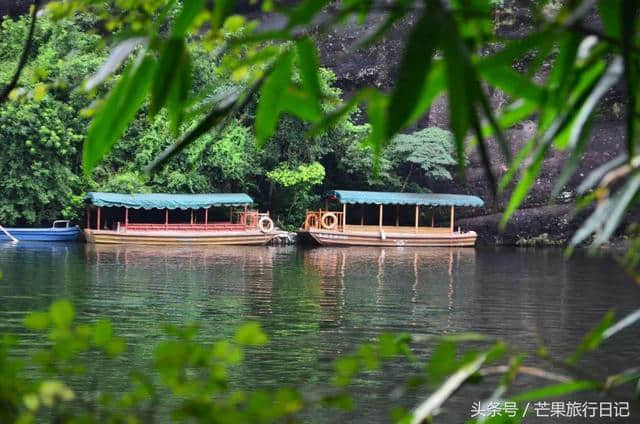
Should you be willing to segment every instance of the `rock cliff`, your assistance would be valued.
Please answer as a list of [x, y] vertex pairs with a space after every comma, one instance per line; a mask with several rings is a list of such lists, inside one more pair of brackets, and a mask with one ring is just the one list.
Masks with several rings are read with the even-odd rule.
[[[505, 231], [500, 233], [496, 227], [510, 192], [496, 199], [492, 198], [478, 154], [474, 151], [469, 152], [469, 166], [465, 176], [460, 176], [452, 183], [434, 183], [431, 190], [475, 194], [485, 199], [487, 205], [483, 210], [461, 211], [456, 225], [476, 230], [479, 234], [481, 242], [504, 244], [526, 243], [531, 240], [553, 244], [565, 242], [588, 214], [584, 212], [576, 214], [571, 203], [575, 196], [575, 189], [584, 176], [593, 169], [623, 152], [625, 144], [624, 93], [622, 87], [614, 87], [605, 97], [594, 121], [589, 150], [584, 153], [580, 168], [555, 200], [550, 198], [556, 179], [561, 173], [567, 157], [566, 152], [554, 150], [546, 161], [533, 189], [527, 198], [521, 210], [516, 213]], [[383, 17], [374, 15], [363, 25], [351, 21], [318, 39], [323, 65], [332, 69], [338, 77], [338, 84], [347, 95], [362, 87], [373, 85], [384, 90], [389, 89], [393, 84], [397, 67], [401, 59], [403, 43], [416, 17], [411, 16], [395, 26], [392, 31], [375, 45], [354, 52], [349, 50], [356, 41], [364, 37], [381, 23]], [[495, 13], [496, 30], [502, 35], [519, 38], [530, 31], [532, 2], [527, 0], [507, 0]], [[446, 97], [437, 100], [428, 112], [412, 130], [430, 126], [448, 128], [449, 121]], [[525, 121], [506, 133], [513, 151], [517, 151], [535, 132], [536, 126], [534, 121]], [[506, 171], [507, 165], [502, 158], [496, 143], [490, 143], [489, 147], [494, 174], [500, 176]], [[495, 91], [490, 93], [492, 104], [497, 112], [509, 101], [503, 93]], [[639, 218], [637, 213], [627, 220]], [[544, 78], [544, 67], [540, 77]]]

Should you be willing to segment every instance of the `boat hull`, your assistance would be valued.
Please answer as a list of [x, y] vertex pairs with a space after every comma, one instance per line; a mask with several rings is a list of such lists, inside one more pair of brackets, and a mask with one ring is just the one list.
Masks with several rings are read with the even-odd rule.
[[88, 243], [107, 244], [163, 245], [263, 245], [267, 244], [274, 238], [278, 236], [278, 232], [268, 233], [266, 234], [259, 231], [122, 231], [94, 230], [84, 229], [85, 237]]
[[342, 231], [318, 230], [303, 231], [308, 234], [314, 241], [323, 246], [393, 246], [400, 247], [404, 246], [409, 247], [471, 247], [475, 246], [477, 235], [474, 231], [462, 232], [426, 234], [422, 233], [413, 234], [409, 233], [392, 233], [370, 232]]
[[[77, 240], [81, 230], [77, 227], [64, 228], [5, 228], [9, 233], [19, 241], [31, 241], [54, 242], [69, 242]], [[11, 240], [4, 232], [0, 231], [0, 241], [9, 241]]]

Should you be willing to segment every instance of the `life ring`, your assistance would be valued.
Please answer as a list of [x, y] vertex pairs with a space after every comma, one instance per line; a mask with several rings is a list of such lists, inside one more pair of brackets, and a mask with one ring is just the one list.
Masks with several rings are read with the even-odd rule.
[[[333, 213], [326, 213], [322, 218], [322, 227], [329, 230], [333, 229], [337, 226], [338, 220], [337, 216]], [[330, 218], [330, 222], [328, 222], [328, 218]]]
[[309, 229], [310, 228], [317, 228], [318, 226], [318, 216], [314, 214], [309, 214], [311, 215], [308, 215], [305, 221], [305, 228]]
[[266, 216], [262, 216], [258, 222], [258, 226], [261, 232], [266, 233], [270, 233], [274, 228], [274, 224], [272, 220], [268, 217]]

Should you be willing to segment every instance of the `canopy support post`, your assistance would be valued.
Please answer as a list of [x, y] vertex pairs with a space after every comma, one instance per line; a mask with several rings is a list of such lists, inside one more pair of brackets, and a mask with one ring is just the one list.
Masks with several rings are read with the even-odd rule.
[[325, 198], [324, 204], [325, 210], [326, 211], [330, 210], [329, 209], [328, 202], [328, 198]]
[[247, 212], [248, 208], [246, 204], [244, 206], [244, 212], [242, 222], [242, 223], [246, 228], [247, 222]]
[[418, 232], [419, 222], [419, 205], [416, 205], [415, 208], [415, 230], [416, 234]]
[[383, 206], [381, 203], [379, 206], [379, 226], [380, 230], [382, 229], [383, 219]]
[[208, 219], [208, 212], [209, 208], [205, 208], [205, 219], [204, 217], [205, 230], [207, 229]]
[[86, 208], [86, 228], [89, 229], [90, 229], [90, 205], [87, 205]]
[[125, 229], [127, 228], [128, 224], [128, 208], [125, 208]]
[[193, 225], [194, 221], [194, 216], [193, 209], [191, 209], [190, 212], [190, 224]]
[[101, 207], [98, 207], [97, 210], [97, 230], [100, 230], [101, 212]]
[[451, 206], [450, 219], [450, 230], [452, 234], [454, 231], [454, 206]]
[[343, 204], [343, 212], [342, 227], [343, 232], [347, 221], [347, 203]]
[[431, 227], [435, 227], [435, 209], [434, 211], [432, 207], [432, 214]]
[[360, 225], [363, 226], [364, 224], [364, 204], [361, 204], [361, 210]]
[[395, 223], [396, 227], [399, 226], [399, 205], [396, 205], [396, 219]]
[[165, 208], [165, 230], [168, 229], [169, 213], [168, 207], [166, 210]]

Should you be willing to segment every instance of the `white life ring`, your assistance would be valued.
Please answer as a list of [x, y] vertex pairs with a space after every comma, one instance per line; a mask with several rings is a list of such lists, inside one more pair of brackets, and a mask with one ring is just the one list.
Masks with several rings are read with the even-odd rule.
[[270, 233], [274, 228], [274, 224], [272, 220], [268, 217], [266, 216], [262, 216], [258, 222], [258, 226], [261, 232], [266, 233]]
[[[322, 217], [322, 221], [321, 223], [323, 228], [329, 230], [333, 229], [337, 226], [338, 220], [336, 214], [332, 213], [327, 213]], [[330, 218], [330, 222], [328, 222], [328, 218]]]

